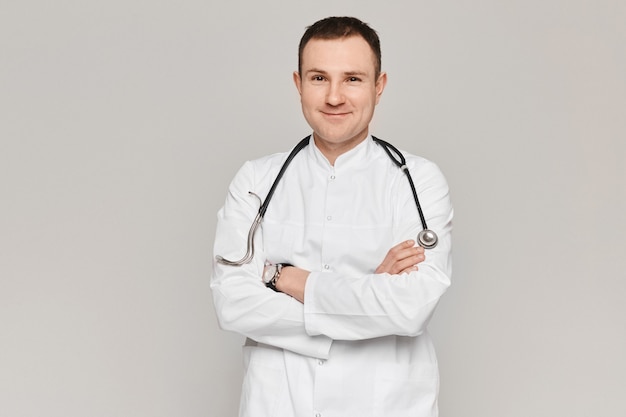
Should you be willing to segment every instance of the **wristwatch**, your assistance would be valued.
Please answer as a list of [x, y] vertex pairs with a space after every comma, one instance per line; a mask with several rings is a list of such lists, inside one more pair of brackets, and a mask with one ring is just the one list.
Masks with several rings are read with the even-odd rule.
[[294, 266], [287, 263], [278, 263], [276, 264], [271, 264], [267, 266], [263, 275], [262, 279], [266, 286], [274, 291], [279, 292], [279, 291], [276, 287], [276, 281], [280, 278], [280, 274], [283, 268], [289, 266]]

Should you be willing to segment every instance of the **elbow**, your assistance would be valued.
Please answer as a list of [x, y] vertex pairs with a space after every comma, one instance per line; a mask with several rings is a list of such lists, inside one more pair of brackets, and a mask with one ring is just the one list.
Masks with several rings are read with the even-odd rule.
[[222, 309], [215, 307], [216, 314], [218, 325], [221, 330], [228, 331], [232, 331], [237, 332], [238, 327], [237, 324], [237, 320], [225, 311]]
[[241, 333], [246, 312], [243, 308], [237, 308], [238, 304], [233, 302], [222, 292], [221, 288], [213, 288], [213, 303], [218, 324], [221, 330], [239, 333]]
[[226, 292], [223, 288], [213, 288], [213, 296], [214, 304], [218, 325], [222, 330], [234, 332], [246, 336], [248, 336], [274, 323], [280, 318], [283, 311], [279, 308], [275, 308], [268, 304], [275, 295], [275, 293], [263, 287], [258, 295], [253, 294], [254, 291], [247, 292], [243, 291], [239, 293], [231, 291]]
[[441, 282], [436, 291], [431, 291], [428, 297], [421, 302], [416, 302], [415, 297], [407, 297], [401, 305], [398, 305], [399, 309], [396, 314], [397, 320], [396, 320], [399, 330], [402, 335], [415, 337], [420, 335], [425, 332], [442, 296], [446, 291], [449, 286], [449, 280], [445, 283]]
[[399, 323], [401, 335], [415, 337], [420, 335], [425, 332], [437, 306], [438, 300], [413, 311], [408, 314], [403, 314]]

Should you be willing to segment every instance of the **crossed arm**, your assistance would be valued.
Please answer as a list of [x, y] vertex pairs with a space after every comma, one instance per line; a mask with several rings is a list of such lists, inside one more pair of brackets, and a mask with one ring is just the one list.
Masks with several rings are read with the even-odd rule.
[[[369, 258], [359, 261], [358, 256], [350, 256], [350, 267], [327, 271], [313, 270], [315, 263], [299, 264], [298, 259], [305, 259], [288, 252], [291, 246], [284, 244], [285, 254], [270, 251], [281, 238], [282, 234], [270, 235], [271, 223], [266, 219], [264, 237], [271, 235], [274, 240], [259, 240], [259, 254], [253, 262], [236, 268], [215, 264], [211, 284], [218, 320], [223, 329], [236, 332], [256, 341], [313, 357], [327, 357], [333, 340], [361, 340], [390, 335], [415, 336], [423, 331], [441, 296], [450, 284], [451, 260], [450, 256], [452, 209], [445, 180], [436, 166], [424, 162], [414, 176], [419, 179], [417, 186], [423, 206], [428, 207], [427, 219], [430, 227], [438, 232], [440, 241], [438, 247], [428, 252], [428, 259], [424, 258], [423, 249], [415, 247], [414, 241], [405, 240], [383, 253], [378, 252], [380, 264], [376, 267]], [[255, 166], [251, 163], [245, 165], [234, 180], [224, 206], [218, 214], [214, 254], [240, 257], [241, 243], [246, 239], [251, 219], [258, 208], [248, 197], [247, 190], [263, 188], [256, 183]], [[389, 238], [416, 236], [421, 226], [412, 215], [414, 200], [406, 196], [394, 203], [394, 213], [388, 213], [395, 221], [387, 231]], [[292, 262], [296, 267], [284, 267], [277, 282], [278, 289], [292, 297], [277, 296], [264, 286], [261, 279], [264, 259]], [[342, 261], [341, 257], [330, 257], [327, 262], [336, 264]], [[400, 197], [400, 191], [392, 189], [385, 193]], [[349, 252], [351, 248], [341, 245], [334, 245]], [[353, 250], [361, 247], [360, 242], [354, 242]], [[312, 250], [310, 246], [303, 246], [300, 250]]]
[[[376, 268], [375, 273], [379, 274], [386, 273], [393, 275], [407, 273], [418, 270], [418, 264], [425, 260], [424, 248], [415, 245], [415, 241], [411, 240], [407, 240], [396, 245], [389, 250], [381, 264]], [[304, 293], [309, 271], [296, 267], [284, 267], [276, 284], [277, 289], [282, 292], [289, 295], [304, 304]]]

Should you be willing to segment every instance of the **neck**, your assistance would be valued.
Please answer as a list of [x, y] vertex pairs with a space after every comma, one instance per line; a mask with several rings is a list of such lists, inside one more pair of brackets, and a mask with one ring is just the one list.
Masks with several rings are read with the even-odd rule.
[[368, 131], [365, 132], [347, 141], [339, 143], [330, 142], [321, 138], [315, 133], [313, 134], [313, 138], [316, 145], [332, 166], [334, 166], [335, 162], [338, 157], [354, 148], [365, 140], [369, 136]]

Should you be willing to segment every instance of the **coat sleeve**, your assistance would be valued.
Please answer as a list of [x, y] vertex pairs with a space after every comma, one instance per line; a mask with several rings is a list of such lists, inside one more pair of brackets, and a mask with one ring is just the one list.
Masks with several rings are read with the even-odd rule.
[[[428, 226], [438, 234], [439, 242], [434, 249], [426, 250], [426, 260], [419, 264], [419, 270], [408, 274], [395, 275], [374, 273], [358, 276], [349, 276], [339, 273], [311, 272], [307, 281], [304, 300], [305, 328], [309, 335], [324, 335], [336, 340], [359, 340], [391, 335], [417, 336], [424, 332], [440, 298], [450, 285], [451, 265], [451, 236], [453, 212], [446, 180], [437, 166], [430, 161], [411, 166], [411, 171]], [[403, 183], [396, 193], [405, 196], [397, 203], [398, 209], [394, 214], [394, 238], [396, 243], [408, 239], [414, 239], [422, 229], [413, 197], [402, 190], [411, 190]]]
[[265, 286], [261, 278], [265, 260], [262, 235], [263, 231], [259, 228], [255, 241], [255, 256], [251, 262], [242, 266], [226, 266], [215, 261], [215, 256], [220, 255], [228, 259], [239, 259], [245, 253], [248, 232], [259, 207], [259, 201], [247, 191], [256, 189], [254, 168], [252, 163], [248, 162], [239, 171], [230, 185], [224, 206], [218, 213], [213, 262], [213, 275], [211, 281], [211, 288], [218, 321], [222, 329], [236, 332], [258, 342], [286, 349], [307, 356], [322, 358], [327, 358], [332, 341], [328, 336], [307, 334], [304, 325], [303, 305], [287, 295], [275, 292]]

